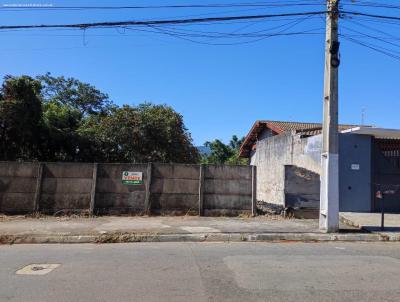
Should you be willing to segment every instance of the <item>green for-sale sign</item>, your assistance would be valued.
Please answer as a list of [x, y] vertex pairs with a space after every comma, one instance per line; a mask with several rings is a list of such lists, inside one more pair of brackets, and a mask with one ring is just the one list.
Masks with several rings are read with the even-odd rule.
[[122, 176], [122, 182], [123, 184], [132, 185], [139, 185], [143, 184], [143, 173], [141, 172], [135, 172], [127, 171], [123, 171]]

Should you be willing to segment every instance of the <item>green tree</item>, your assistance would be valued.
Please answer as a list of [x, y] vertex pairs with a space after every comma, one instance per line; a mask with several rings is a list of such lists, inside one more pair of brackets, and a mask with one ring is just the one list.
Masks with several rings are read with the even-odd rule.
[[209, 142], [207, 141], [204, 145], [210, 149], [211, 150], [210, 154], [203, 157], [203, 161], [204, 163], [213, 164], [222, 164], [226, 163], [228, 159], [232, 156], [233, 156], [233, 151], [230, 146], [225, 144], [221, 141], [217, 139], [216, 140]]
[[0, 138], [1, 142], [0, 149], [0, 156], [1, 160], [31, 159], [38, 159], [40, 156], [41, 132], [43, 130], [41, 122], [42, 120], [42, 106], [40, 94], [41, 88], [40, 82], [28, 76], [14, 77], [10, 76], [6, 76], [0, 90]]
[[92, 118], [87, 120], [80, 132], [84, 137], [91, 138], [97, 149], [101, 150], [102, 160], [108, 162], [164, 162], [193, 163], [197, 162], [199, 156], [197, 150], [192, 144], [192, 140], [183, 122], [183, 117], [168, 106], [164, 105], [155, 105], [146, 103], [135, 107], [126, 105], [120, 108], [114, 108], [110, 115], [99, 118]]
[[37, 79], [42, 83], [42, 95], [45, 102], [50, 102], [62, 104], [79, 110], [85, 115], [92, 114], [106, 114], [113, 106], [112, 102], [109, 99], [108, 95], [103, 93], [95, 87], [87, 83], [82, 82], [74, 78], [66, 78], [62, 76], [58, 77], [54, 77], [49, 73], [38, 76]]
[[183, 117], [169, 106], [161, 105], [143, 104], [136, 107], [124, 106], [120, 108], [114, 105], [109, 101], [108, 96], [89, 84], [81, 82], [73, 78], [55, 77], [48, 74], [34, 78], [28, 76], [14, 77], [6, 77], [0, 90], [0, 160], [9, 160], [22, 159], [27, 160], [105, 162], [170, 162], [193, 163], [198, 162], [199, 156], [196, 148], [192, 144], [192, 139], [183, 122]]
[[102, 158], [99, 154], [102, 150], [99, 150], [93, 145], [91, 137], [81, 135], [85, 132], [82, 128], [88, 125], [88, 120], [93, 120], [95, 116], [105, 116], [109, 115], [114, 107], [107, 94], [103, 93], [95, 87], [87, 83], [82, 82], [74, 78], [66, 78], [62, 76], [55, 77], [48, 73], [36, 77], [42, 83], [43, 114], [46, 142], [44, 150], [47, 160], [62, 161], [95, 161]]
[[210, 149], [210, 154], [202, 156], [202, 162], [208, 164], [229, 164], [234, 165], [247, 164], [247, 160], [239, 157], [239, 153], [240, 147], [243, 142], [244, 138], [240, 139], [235, 135], [233, 135], [232, 138], [228, 144], [225, 144], [221, 141], [217, 139], [213, 141], [203, 144]]
[[81, 145], [83, 141], [78, 132], [78, 130], [81, 126], [83, 122], [83, 115], [81, 111], [68, 105], [61, 104], [53, 101], [50, 101], [43, 104], [43, 120], [44, 130], [43, 132], [44, 142], [42, 151], [47, 160], [54, 161], [76, 161], [80, 159], [80, 150], [82, 149]]

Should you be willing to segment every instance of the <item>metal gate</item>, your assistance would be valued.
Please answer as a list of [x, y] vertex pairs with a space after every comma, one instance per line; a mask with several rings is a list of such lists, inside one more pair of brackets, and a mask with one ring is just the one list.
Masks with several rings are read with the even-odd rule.
[[377, 198], [377, 192], [380, 191], [383, 195], [385, 205], [384, 206], [386, 212], [400, 212], [400, 140], [380, 139], [375, 139], [373, 147], [372, 165], [373, 181], [373, 202], [372, 209], [377, 212], [381, 211], [381, 206], [382, 202], [380, 198]]

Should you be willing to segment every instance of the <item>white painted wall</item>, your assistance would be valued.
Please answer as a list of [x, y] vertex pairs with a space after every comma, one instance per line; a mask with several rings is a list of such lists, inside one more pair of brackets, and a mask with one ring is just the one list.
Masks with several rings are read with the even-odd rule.
[[313, 172], [320, 174], [321, 170], [321, 136], [316, 136], [309, 138], [300, 138], [300, 136], [289, 133], [266, 138], [257, 142], [257, 149], [255, 153], [252, 157], [253, 164], [257, 166], [257, 199], [270, 203], [284, 205], [285, 201], [284, 184], [285, 172], [284, 165], [294, 165], [305, 168]]

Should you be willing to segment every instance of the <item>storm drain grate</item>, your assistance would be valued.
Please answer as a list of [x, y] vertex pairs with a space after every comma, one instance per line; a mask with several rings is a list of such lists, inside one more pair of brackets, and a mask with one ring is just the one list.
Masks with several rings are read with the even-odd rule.
[[16, 274], [21, 275], [45, 275], [49, 273], [61, 265], [59, 264], [31, 264], [22, 268], [16, 272]]

